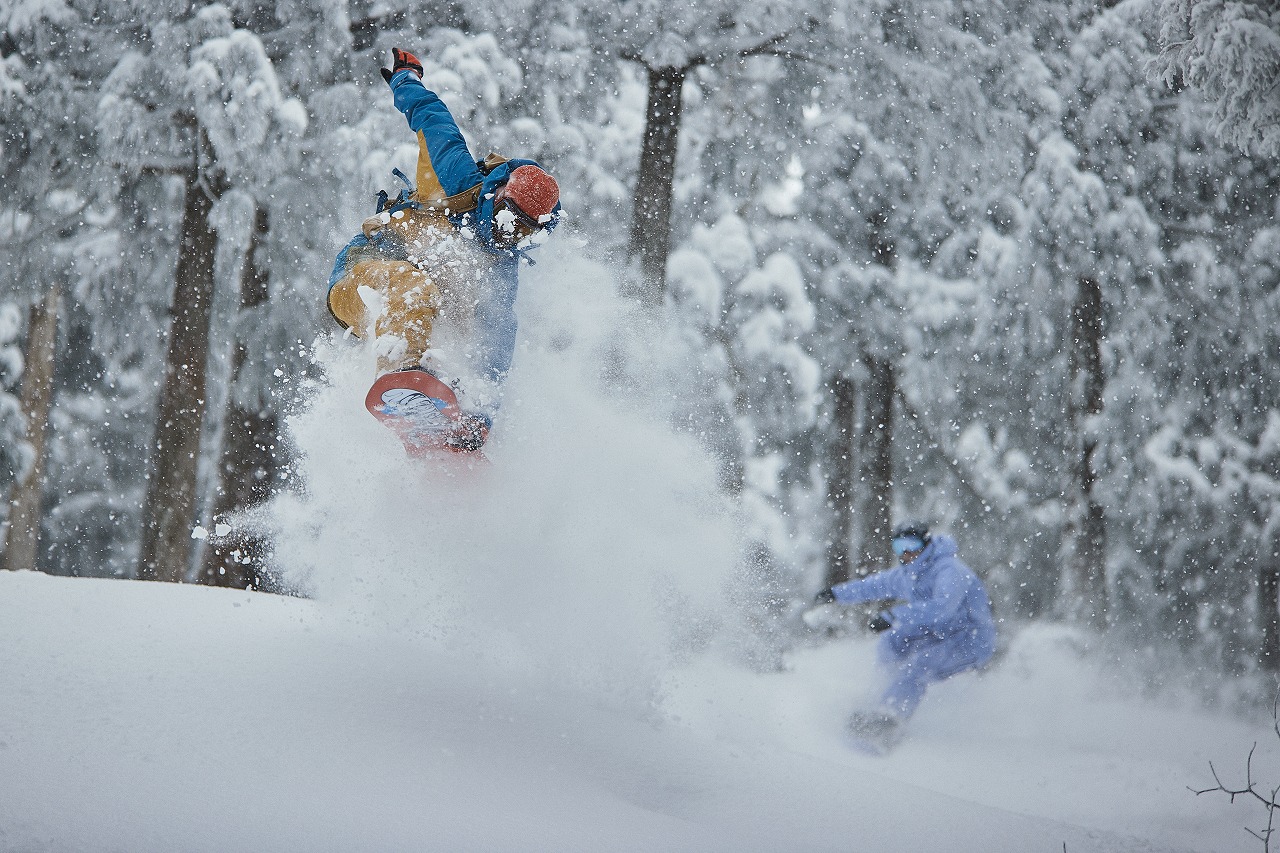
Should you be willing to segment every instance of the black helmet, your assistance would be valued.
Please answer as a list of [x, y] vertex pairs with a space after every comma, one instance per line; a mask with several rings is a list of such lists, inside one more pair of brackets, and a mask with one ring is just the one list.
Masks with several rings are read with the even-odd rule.
[[929, 525], [923, 521], [916, 519], [902, 522], [895, 526], [890, 535], [890, 540], [901, 538], [916, 538], [926, 545], [930, 540], [930, 534]]

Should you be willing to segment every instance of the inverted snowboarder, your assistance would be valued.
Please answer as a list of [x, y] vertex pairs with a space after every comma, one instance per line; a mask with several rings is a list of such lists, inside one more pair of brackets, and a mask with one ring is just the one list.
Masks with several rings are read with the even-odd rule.
[[390, 199], [380, 193], [377, 212], [338, 255], [329, 281], [328, 308], [339, 324], [358, 336], [374, 335], [379, 374], [366, 396], [366, 408], [399, 436], [412, 456], [442, 451], [475, 452], [483, 446], [498, 408], [501, 387], [512, 362], [517, 324], [514, 308], [520, 258], [528, 261], [529, 237], [555, 227], [561, 215], [558, 185], [535, 161], [490, 156], [475, 161], [452, 115], [437, 95], [421, 83], [423, 65], [413, 54], [395, 48], [393, 67], [380, 69], [419, 144], [415, 186]]
[[816, 595], [815, 602], [849, 604], [893, 599], [902, 603], [873, 617], [868, 627], [881, 634], [878, 649], [878, 661], [890, 680], [877, 709], [853, 713], [848, 728], [858, 747], [880, 754], [895, 746], [901, 736], [902, 725], [915, 712], [929, 684], [987, 664], [995, 651], [996, 633], [988, 594], [981, 580], [958, 558], [956, 541], [945, 534], [931, 535], [927, 525], [918, 521], [899, 524], [891, 533], [891, 544], [902, 565], [822, 590]]

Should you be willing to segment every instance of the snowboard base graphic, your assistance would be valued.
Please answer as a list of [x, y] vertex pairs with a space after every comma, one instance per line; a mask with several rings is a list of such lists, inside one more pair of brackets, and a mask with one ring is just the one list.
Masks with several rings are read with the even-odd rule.
[[458, 453], [479, 456], [479, 448], [483, 443], [488, 429], [463, 414], [459, 407], [455, 392], [437, 377], [420, 368], [409, 368], [384, 374], [376, 379], [366, 395], [365, 404], [370, 413], [393, 432], [400, 440], [410, 457], [421, 458], [435, 454]]

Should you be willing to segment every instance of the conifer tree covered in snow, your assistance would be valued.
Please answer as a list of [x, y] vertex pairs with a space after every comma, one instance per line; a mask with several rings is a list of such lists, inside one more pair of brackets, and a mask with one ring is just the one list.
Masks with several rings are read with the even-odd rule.
[[33, 3], [8, 5], [2, 63], [0, 170], [6, 191], [3, 199], [0, 292], [32, 305], [54, 284], [63, 285], [64, 331], [58, 342], [57, 406], [51, 414], [54, 424], [46, 476], [50, 506], [40, 540], [45, 544], [39, 565], [68, 573], [114, 574], [123, 571], [121, 559], [135, 538], [139, 516], [135, 500], [141, 479], [139, 456], [145, 446], [149, 389], [147, 360], [159, 302], [151, 299], [147, 284], [155, 282], [149, 262], [170, 241], [166, 233], [153, 230], [144, 241], [130, 244], [125, 238], [159, 199], [144, 187], [121, 187], [101, 159], [95, 130], [101, 86], [131, 32], [74, 4]]
[[1280, 154], [1280, 22], [1280, 10], [1267, 0], [1159, 0], [1155, 7], [1160, 23], [1160, 54], [1152, 65], [1169, 86], [1193, 86], [1214, 103], [1214, 130], [1220, 137], [1243, 149], [1268, 158]]
[[[1108, 278], [1108, 411], [1099, 431], [1103, 439], [1101, 491], [1107, 495], [1109, 531], [1124, 544], [1111, 550], [1112, 587], [1125, 631], [1133, 617], [1187, 649], [1197, 647], [1228, 668], [1275, 664], [1262, 652], [1266, 636], [1275, 637], [1276, 595], [1265, 596], [1276, 571], [1266, 523], [1273, 509], [1265, 463], [1246, 450], [1242, 455], [1252, 488], [1237, 487], [1229, 448], [1263, 445], [1274, 402], [1275, 364], [1261, 355], [1275, 325], [1270, 296], [1276, 280], [1258, 251], [1272, 229], [1278, 191], [1275, 161], [1251, 159], [1212, 138], [1208, 109], [1195, 96], [1173, 99], [1161, 85], [1141, 86], [1146, 59], [1157, 50], [1158, 32], [1140, 11], [1123, 5], [1100, 17], [1081, 37], [1075, 65], [1083, 73], [1078, 124], [1089, 136], [1085, 157], [1124, 200], [1112, 215], [1104, 254]], [[1212, 488], [1190, 489], [1178, 459], [1193, 445], [1203, 454], [1196, 467]], [[1216, 545], [1201, 549], [1172, 532], [1194, 526]], [[1246, 324], [1229, 320], [1227, 315], [1252, 318]]]
[[813, 459], [805, 437], [816, 421], [819, 401], [820, 371], [809, 350], [817, 319], [798, 263], [782, 251], [760, 259], [750, 227], [739, 217], [725, 216], [709, 228], [699, 227], [671, 258], [671, 306], [685, 324], [692, 352], [702, 354], [699, 369], [704, 384], [703, 405], [695, 409], [701, 431], [713, 435], [727, 431], [733, 444], [725, 449], [732, 462], [752, 534], [749, 549], [774, 571], [793, 571], [811, 561], [805, 537], [797, 535], [801, 517], [795, 510], [803, 492], [811, 486], [808, 470]]
[[[983, 13], [948, 4], [919, 3], [884, 7], [842, 8], [837, 30], [852, 37], [834, 41], [809, 71], [809, 88], [796, 93], [806, 144], [797, 149], [806, 187], [798, 202], [807, 222], [808, 257], [823, 283], [818, 309], [830, 328], [818, 354], [833, 404], [852, 394], [853, 407], [828, 406], [831, 416], [849, 407], [854, 421], [829, 423], [829, 466], [853, 465], [857, 482], [852, 539], [834, 550], [852, 549], [851, 569], [863, 573], [889, 560], [885, 536], [893, 515], [902, 513], [900, 489], [911, 484], [915, 512], [945, 515], [959, 506], [953, 500], [933, 508], [927, 503], [954, 489], [953, 469], [933, 458], [923, 467], [912, 462], [921, 449], [944, 444], [955, 416], [915, 365], [928, 366], [937, 343], [929, 312], [914, 316], [908, 311], [946, 239], [962, 228], [1017, 171], [1027, 119], [1021, 90], [1026, 84], [1011, 18], [997, 9]], [[919, 410], [915, 422], [927, 432], [900, 435], [909, 404]], [[948, 360], [936, 378], [954, 388], [942, 370], [960, 367]], [[907, 351], [913, 340], [923, 345], [915, 354]], [[948, 303], [943, 301], [932, 316], [942, 316]]]
[[171, 309], [166, 366], [151, 457], [147, 499], [143, 508], [143, 538], [138, 567], [139, 576], [179, 580], [189, 571], [190, 534], [197, 510], [197, 468], [208, 385], [209, 332], [215, 295], [215, 261], [218, 244], [213, 208], [230, 188], [249, 184], [270, 191], [272, 175], [289, 165], [290, 141], [306, 127], [300, 106], [283, 98], [258, 37], [234, 27], [228, 8], [214, 4], [199, 11], [193, 18], [153, 27], [154, 49], [125, 54], [108, 79], [102, 106], [101, 136], [115, 163], [126, 172], [157, 171], [180, 179], [183, 196], [181, 232]]
[[681, 159], [680, 135], [684, 117], [684, 91], [690, 75], [703, 67], [748, 55], [789, 55], [812, 18], [809, 9], [766, 2], [727, 3], [719, 1], [679, 7], [652, 0], [632, 0], [612, 6], [595, 6], [596, 28], [615, 55], [642, 68], [647, 89], [641, 144], [629, 227], [628, 254], [638, 262], [645, 299], [658, 304], [664, 291], [671, 237], [674, 186]]
[[24, 475], [31, 466], [30, 448], [26, 441], [26, 420], [23, 416], [18, 398], [14, 393], [22, 374], [23, 360], [18, 338], [22, 330], [21, 313], [13, 303], [0, 303], [0, 488], [7, 489]]

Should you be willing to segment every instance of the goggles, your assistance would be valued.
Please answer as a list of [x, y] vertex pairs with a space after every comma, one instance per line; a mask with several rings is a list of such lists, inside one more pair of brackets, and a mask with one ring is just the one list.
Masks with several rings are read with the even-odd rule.
[[504, 196], [495, 200], [493, 220], [498, 231], [505, 235], [509, 235], [517, 241], [523, 239], [536, 233], [542, 229], [543, 225], [523, 211], [510, 199]]
[[923, 549], [925, 544], [922, 540], [916, 537], [900, 537], [892, 540], [891, 545], [896, 556], [900, 558], [904, 553], [918, 551]]

